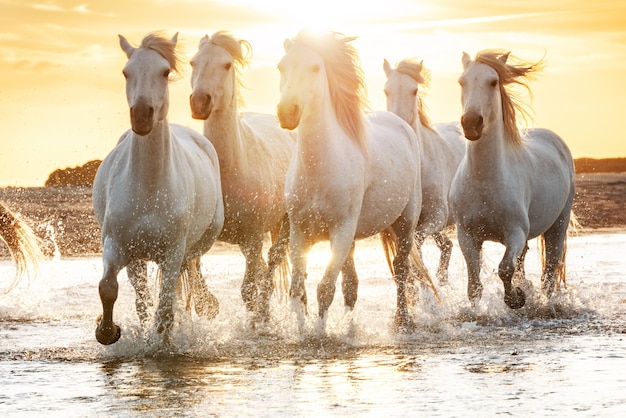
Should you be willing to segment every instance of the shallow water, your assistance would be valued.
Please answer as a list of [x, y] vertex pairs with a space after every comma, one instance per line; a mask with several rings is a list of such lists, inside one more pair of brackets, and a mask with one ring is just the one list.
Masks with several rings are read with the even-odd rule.
[[[568, 258], [568, 288], [547, 302], [535, 291], [539, 286], [539, 262], [534, 243], [527, 256], [527, 277], [533, 284], [525, 307], [517, 311], [508, 310], [502, 300], [502, 284], [494, 273], [503, 249], [494, 243], [486, 246], [485, 292], [479, 306], [472, 308], [465, 296], [465, 269], [460, 250], [455, 246], [450, 269], [450, 285], [439, 287], [443, 304], [424, 291], [413, 311], [419, 328], [413, 333], [401, 336], [391, 331], [395, 305], [395, 284], [391, 281], [378, 241], [367, 240], [357, 244], [356, 263], [360, 278], [359, 299], [355, 312], [345, 313], [339, 293], [331, 306], [325, 337], [317, 337], [315, 315], [308, 316], [303, 333], [299, 332], [295, 315], [283, 300], [272, 300], [272, 321], [262, 333], [250, 329], [239, 292], [243, 269], [243, 257], [235, 251], [216, 249], [203, 257], [203, 268], [209, 287], [221, 302], [220, 314], [212, 321], [180, 312], [168, 353], [147, 345], [134, 310], [134, 295], [123, 271], [120, 277], [120, 295], [115, 307], [115, 320], [122, 328], [122, 339], [111, 347], [100, 346], [94, 338], [95, 321], [101, 310], [97, 287], [102, 269], [100, 258], [55, 259], [43, 262], [38, 276], [0, 297], [0, 416], [125, 416], [129, 415], [168, 416], [443, 416], [623, 416], [626, 412], [626, 233], [596, 234], [570, 238]], [[310, 257], [308, 287], [310, 312], [316, 312], [315, 289], [327, 258], [327, 247], [318, 245]], [[0, 261], [0, 290], [8, 289], [14, 270], [10, 261]], [[434, 268], [439, 253], [429, 241], [423, 249], [428, 266]]]

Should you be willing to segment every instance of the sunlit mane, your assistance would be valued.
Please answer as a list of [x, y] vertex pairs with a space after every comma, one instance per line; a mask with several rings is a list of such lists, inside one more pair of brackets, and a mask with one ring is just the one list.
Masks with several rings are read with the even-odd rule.
[[[413, 58], [409, 58], [401, 61], [397, 64], [396, 69], [399, 73], [409, 76], [419, 85], [426, 87], [430, 86], [430, 73], [423, 65], [422, 61]], [[427, 114], [423, 100], [419, 99], [418, 102], [418, 113], [421, 124], [427, 128], [432, 129], [432, 123]], [[418, 93], [423, 98], [423, 90], [418, 88]]]
[[180, 75], [183, 61], [181, 54], [176, 44], [171, 43], [169, 39], [168, 39], [158, 32], [148, 34], [144, 37], [139, 48], [149, 49], [158, 53], [169, 62], [171, 71]]
[[235, 62], [235, 66], [238, 99], [241, 105], [243, 105], [242, 99], [239, 90], [243, 85], [241, 77], [241, 71], [243, 67], [249, 64], [252, 54], [252, 49], [251, 45], [248, 41], [235, 38], [234, 36], [227, 31], [217, 31], [210, 38], [211, 43], [224, 49], [232, 56]]
[[[502, 101], [503, 120], [505, 129], [510, 139], [517, 143], [521, 143], [522, 141], [516, 118], [516, 113], [519, 112], [523, 119], [528, 120], [533, 119], [529, 109], [522, 103], [520, 99], [508, 86], [512, 84], [516, 84], [524, 87], [532, 97], [532, 93], [526, 81], [532, 78], [532, 73], [539, 71], [543, 68], [542, 61], [532, 64], [523, 63], [512, 56], [507, 52], [495, 50], [486, 50], [479, 52], [476, 56], [475, 61], [488, 65], [496, 71], [499, 77], [499, 82]], [[512, 60], [516, 63], [510, 64], [506, 62]]]
[[347, 37], [334, 31], [319, 36], [302, 30], [293, 41], [302, 44], [316, 51], [324, 60], [332, 104], [339, 123], [349, 136], [363, 147], [365, 141], [364, 130], [363, 112], [365, 107], [365, 87], [364, 76], [360, 66], [357, 50], [349, 43], [356, 39], [355, 37]]

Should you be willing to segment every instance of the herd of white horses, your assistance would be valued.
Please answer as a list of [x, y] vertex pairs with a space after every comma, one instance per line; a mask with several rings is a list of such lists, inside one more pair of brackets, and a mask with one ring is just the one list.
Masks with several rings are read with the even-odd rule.
[[[352, 310], [358, 298], [358, 279], [354, 259], [355, 241], [379, 234], [397, 288], [396, 327], [399, 332], [410, 332], [415, 324], [409, 308], [416, 282], [437, 291], [422, 260], [420, 248], [425, 239], [431, 235], [441, 252], [436, 278], [445, 284], [452, 247], [449, 233], [453, 225], [467, 266], [469, 299], [475, 304], [481, 297], [481, 249], [484, 241], [497, 241], [506, 247], [497, 272], [504, 285], [504, 302], [513, 310], [525, 305], [525, 293], [515, 284], [523, 275], [527, 241], [540, 236], [544, 244], [541, 289], [548, 298], [564, 279], [566, 242], [575, 188], [573, 157], [564, 141], [548, 129], [518, 129], [517, 119], [524, 110], [508, 89], [513, 84], [523, 85], [540, 64], [526, 64], [499, 50], [482, 51], [473, 58], [463, 52], [460, 82], [463, 111], [459, 122], [433, 125], [423, 110], [422, 91], [429, 79], [422, 62], [407, 58], [393, 67], [385, 60], [387, 111], [366, 112], [364, 77], [352, 38], [333, 32], [322, 34], [302, 31], [284, 43], [285, 54], [277, 65], [280, 73], [280, 98], [275, 115], [240, 112], [240, 73], [251, 58], [251, 44], [224, 31], [202, 38], [192, 62], [190, 107], [192, 118], [204, 120], [204, 133], [168, 122], [168, 83], [184, 63], [177, 52], [177, 34], [170, 39], [157, 33], [148, 34], [137, 48], [120, 35], [120, 46], [128, 58], [124, 71], [131, 126], [100, 166], [93, 184], [93, 207], [102, 231], [103, 276], [98, 287], [103, 309], [95, 334], [101, 344], [114, 344], [122, 334], [112, 315], [118, 292], [117, 274], [124, 268], [136, 293], [136, 309], [143, 327], [152, 326], [159, 341], [166, 342], [174, 321], [174, 304], [183, 294], [199, 315], [214, 317], [219, 309], [218, 299], [210, 293], [201, 272], [200, 258], [217, 240], [238, 245], [246, 261], [241, 295], [253, 327], [270, 320], [270, 299], [277, 286], [286, 289], [301, 328], [307, 312], [307, 256], [313, 244], [329, 240], [331, 255], [317, 288], [318, 314], [322, 331], [340, 272], [345, 307]], [[4, 207], [0, 215], [0, 229], [16, 260], [18, 276], [24, 272], [28, 254], [38, 251], [36, 239], [26, 225]], [[161, 285], [153, 319], [147, 276], [149, 260], [158, 264]], [[268, 255], [263, 254], [264, 239], [272, 236]]]

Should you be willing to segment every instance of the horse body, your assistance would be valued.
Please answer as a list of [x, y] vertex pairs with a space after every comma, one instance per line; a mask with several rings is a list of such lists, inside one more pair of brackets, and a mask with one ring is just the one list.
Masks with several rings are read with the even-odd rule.
[[278, 65], [281, 75], [281, 99], [278, 106], [278, 115], [282, 126], [288, 129], [298, 128], [298, 142], [290, 164], [285, 187], [285, 196], [290, 223], [290, 246], [293, 265], [290, 295], [297, 306], [306, 307], [306, 292], [304, 287], [308, 250], [317, 242], [329, 239], [332, 255], [317, 290], [320, 319], [325, 322], [325, 316], [334, 296], [336, 279], [341, 270], [343, 278], [342, 284], [346, 308], [353, 308], [357, 298], [358, 281], [353, 258], [355, 240], [376, 234], [391, 227], [396, 234], [397, 253], [393, 262], [398, 294], [396, 320], [401, 327], [410, 324], [406, 302], [405, 286], [409, 269], [409, 253], [413, 244], [413, 232], [421, 207], [420, 172], [419, 167], [420, 157], [416, 135], [407, 123], [390, 112], [376, 112], [363, 117], [360, 90], [362, 83], [355, 61], [356, 52], [349, 43], [351, 39], [332, 33], [318, 37], [301, 31], [294, 40], [285, 42], [286, 53]]
[[419, 90], [420, 84], [427, 84], [427, 76], [422, 62], [407, 59], [402, 61], [393, 69], [386, 59], [382, 65], [388, 79], [385, 85], [385, 93], [387, 100], [387, 109], [396, 114], [412, 126], [416, 133], [420, 144], [421, 162], [421, 185], [423, 197], [422, 209], [416, 229], [416, 243], [420, 248], [426, 238], [432, 235], [441, 252], [437, 275], [441, 283], [447, 281], [447, 272], [452, 250], [452, 241], [441, 231], [455, 223], [449, 205], [448, 197], [451, 183], [465, 152], [465, 145], [461, 138], [457, 123], [432, 126], [425, 112]]
[[104, 274], [99, 287], [103, 308], [103, 316], [96, 330], [96, 338], [103, 344], [112, 344], [120, 338], [120, 329], [113, 321], [113, 306], [117, 297], [117, 273], [127, 265], [128, 276], [137, 293], [136, 306], [142, 323], [147, 322], [148, 291], [146, 281], [146, 261], [156, 261], [162, 274], [161, 290], [154, 325], [159, 333], [170, 330], [173, 320], [173, 301], [180, 276], [192, 259], [208, 251], [219, 234], [223, 224], [223, 207], [217, 155], [207, 139], [193, 130], [177, 125], [169, 125], [167, 120], [168, 100], [167, 96], [168, 74], [176, 68], [174, 54], [177, 36], [168, 40], [152, 34], [145, 37], [140, 48], [133, 48], [124, 37], [120, 36], [120, 44], [129, 59], [125, 67], [127, 97], [130, 107], [132, 129], [122, 135], [116, 146], [100, 165], [94, 181], [93, 202], [95, 215], [102, 228]]
[[564, 261], [564, 249], [574, 194], [575, 180], [572, 156], [567, 146], [559, 136], [547, 129], [530, 129], [520, 133], [515, 125], [515, 105], [508, 96], [504, 86], [512, 82], [521, 83], [517, 78], [533, 70], [533, 66], [524, 67], [505, 64], [509, 54], [488, 53], [478, 55], [475, 62], [464, 55], [464, 72], [460, 80], [463, 90], [463, 110], [462, 125], [469, 142], [466, 156], [461, 164], [453, 182], [451, 196], [457, 227], [458, 239], [468, 267], [468, 295], [473, 301], [481, 297], [482, 287], [479, 279], [481, 246], [487, 240], [502, 243], [507, 248], [497, 271], [504, 284], [506, 304], [513, 309], [524, 305], [525, 294], [511, 283], [514, 274], [522, 269], [528, 240], [541, 235], [546, 243], [545, 265], [542, 276], [542, 288], [548, 297], [554, 290], [557, 270]]
[[[238, 245], [247, 260], [241, 294], [248, 310], [264, 321], [269, 317], [269, 301], [273, 288], [272, 277], [277, 267], [286, 262], [288, 227], [284, 198], [284, 183], [288, 165], [295, 142], [295, 137], [291, 132], [281, 129], [275, 116], [266, 114], [252, 113], [240, 114], [238, 110], [238, 85], [237, 70], [248, 61], [242, 47], [250, 47], [246, 41], [236, 39], [226, 32], [218, 32], [210, 37], [206, 36], [200, 41], [198, 52], [191, 61], [193, 69], [190, 103], [193, 118], [204, 120], [204, 134], [213, 143], [220, 161], [220, 169], [225, 210], [224, 227], [218, 239]], [[274, 243], [268, 253], [268, 266], [263, 257], [262, 250], [264, 237], [268, 232], [272, 233]]]

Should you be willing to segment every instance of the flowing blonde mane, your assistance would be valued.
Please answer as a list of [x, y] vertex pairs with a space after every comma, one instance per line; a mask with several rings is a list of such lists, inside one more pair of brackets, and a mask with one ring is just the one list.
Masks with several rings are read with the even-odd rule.
[[[540, 71], [543, 67], [542, 60], [534, 64], [523, 63], [516, 58], [511, 56], [509, 52], [494, 50], [485, 50], [480, 52], [476, 56], [475, 61], [488, 65], [497, 72], [499, 79], [500, 92], [502, 101], [503, 120], [505, 131], [513, 142], [521, 144], [522, 140], [516, 118], [517, 112], [526, 121], [531, 120], [532, 116], [528, 107], [522, 103], [519, 96], [508, 87], [515, 84], [525, 87], [532, 99], [532, 93], [526, 81], [531, 79], [534, 72]], [[515, 62], [512, 64], [506, 63], [512, 59]]]
[[211, 43], [224, 49], [233, 57], [235, 64], [234, 68], [235, 68], [237, 92], [239, 104], [243, 106], [243, 99], [240, 93], [240, 90], [243, 86], [241, 75], [242, 68], [249, 64], [252, 56], [252, 49], [251, 45], [248, 41], [236, 38], [227, 31], [222, 30], [214, 33], [209, 39]]
[[[417, 84], [428, 88], [430, 84], [430, 72], [423, 66], [423, 62], [413, 58], [407, 58], [399, 62], [396, 66], [396, 70], [400, 73], [408, 76], [415, 80]], [[418, 113], [421, 124], [428, 129], [432, 129], [432, 123], [427, 114], [425, 103], [420, 99], [418, 102]], [[422, 99], [424, 94], [422, 90], [418, 89], [418, 93]]]
[[363, 72], [361, 68], [357, 51], [350, 43], [356, 39], [355, 37], [348, 37], [336, 32], [330, 32], [320, 36], [302, 30], [294, 39], [294, 43], [304, 45], [312, 49], [320, 55], [324, 60], [328, 82], [332, 105], [339, 123], [349, 136], [361, 146], [365, 148], [365, 129], [363, 117], [363, 112], [366, 106], [366, 91]]
[[158, 53], [167, 60], [173, 73], [180, 76], [182, 71], [181, 67], [183, 64], [183, 59], [182, 54], [178, 47], [178, 44], [174, 44], [161, 33], [159, 32], [153, 32], [144, 37], [141, 43], [140, 48], [152, 50]]

